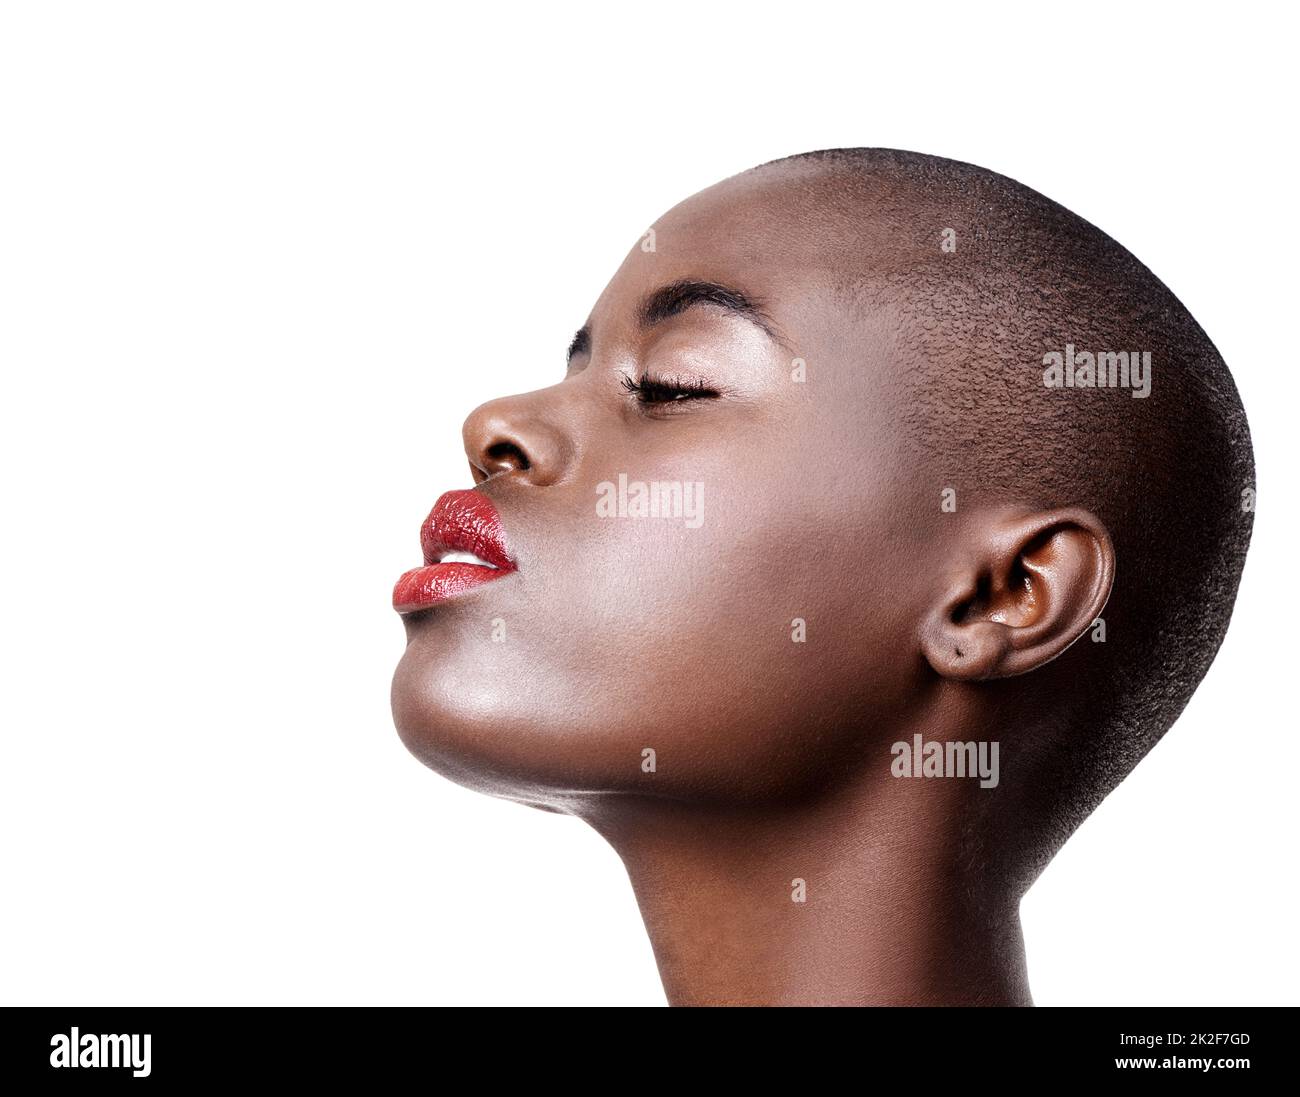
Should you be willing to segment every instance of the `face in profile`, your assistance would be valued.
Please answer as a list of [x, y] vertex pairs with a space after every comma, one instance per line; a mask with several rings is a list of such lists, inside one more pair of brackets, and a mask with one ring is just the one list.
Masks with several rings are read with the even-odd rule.
[[[1132, 640], [1167, 623], [1150, 600], [1173, 589], [1167, 570], [1239, 567], [1244, 541], [1226, 514], [1201, 548], [1170, 549], [1157, 569], [1134, 502], [1139, 481], [1189, 467], [1180, 440], [1191, 430], [1229, 446], [1240, 435], [1194, 376], [1161, 377], [1174, 345], [1210, 357], [1193, 322], [1157, 330], [1114, 302], [1169, 292], [1109, 238], [1031, 191], [982, 169], [910, 154], [865, 150], [783, 160], [723, 182], [675, 206], [635, 243], [573, 338], [566, 373], [474, 409], [462, 432], [473, 481], [440, 498], [420, 531], [425, 564], [403, 575], [393, 596], [409, 641], [392, 685], [395, 722], [405, 745], [426, 765], [472, 789], [583, 817], [614, 843], [628, 868], [673, 1002], [1027, 1001], [1016, 909], [1020, 894], [1067, 835], [1173, 719], [1157, 716], [1142, 747], [1111, 755], [1105, 778], [1080, 758], [1079, 728], [1120, 723], [1143, 687], [1119, 681], [1113, 647], [1080, 643], [1103, 620]], [[1047, 386], [1042, 361], [1064, 347], [1156, 352], [1148, 393]], [[1002, 776], [993, 782], [919, 773], [927, 741], [997, 744]], [[1205, 505], [1225, 507], [1248, 468], [1248, 449], [1213, 475], [1225, 484]], [[1226, 626], [1226, 607], [1193, 661], [1201, 674]], [[900, 780], [898, 744], [908, 744], [908, 773]], [[1099, 730], [1086, 750], [1113, 751]], [[1126, 550], [1140, 574], [1122, 581]]]
[[[925, 548], [924, 531], [896, 520], [918, 483], [899, 433], [901, 393], [884, 322], [849, 321], [814, 281], [819, 241], [792, 245], [780, 231], [796, 211], [775, 179], [720, 187], [684, 204], [655, 224], [655, 251], [634, 246], [573, 341], [567, 374], [533, 392], [494, 400], [469, 415], [463, 437], [478, 495], [486, 499], [499, 578], [456, 590], [427, 607], [415, 600], [403, 616], [410, 641], [397, 676], [394, 705], [406, 744], [426, 763], [484, 791], [536, 800], [610, 790], [728, 801], [789, 796], [816, 786], [862, 751], [863, 726], [842, 716], [849, 710], [885, 719], [915, 692], [918, 667], [894, 656], [922, 606], [902, 568]], [[742, 222], [773, 226], [765, 239], [735, 231]], [[652, 783], [642, 769], [644, 748], [658, 756]]]

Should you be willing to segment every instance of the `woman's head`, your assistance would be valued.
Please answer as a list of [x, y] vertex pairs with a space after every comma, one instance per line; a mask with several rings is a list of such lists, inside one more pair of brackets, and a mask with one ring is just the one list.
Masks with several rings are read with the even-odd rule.
[[[1127, 752], [1051, 810], [1088, 811], [1169, 725], [1212, 656], [1225, 627], [1250, 528], [1237, 503], [1252, 474], [1240, 403], [1212, 346], [1164, 287], [1117, 243], [1036, 193], [983, 169], [913, 154], [860, 150], [780, 160], [718, 184], [672, 209], [631, 249], [574, 340], [565, 376], [531, 393], [497, 399], [472, 412], [463, 431], [476, 491], [441, 504], [425, 534], [429, 561], [457, 547], [499, 566], [493, 575], [453, 562], [413, 575], [401, 594], [409, 643], [394, 682], [394, 714], [404, 742], [428, 765], [473, 788], [563, 809], [611, 792], [711, 803], [785, 803], [848, 783], [889, 782], [892, 744], [911, 735], [1004, 741], [1005, 788], [982, 796], [1022, 807], [1045, 799], [1029, 775], [1056, 773], [1086, 734], [1114, 753], [1116, 714], [1153, 676], [1123, 663], [1138, 637], [1201, 610], [1195, 651], [1179, 664], [1182, 686], [1140, 730], [1128, 725]], [[1043, 362], [1065, 350], [1135, 354], [1130, 387], [1052, 388]], [[1115, 589], [1107, 645], [1071, 645], [1091, 629]], [[1204, 476], [1194, 505], [1151, 478]], [[1141, 351], [1154, 355], [1146, 394], [1135, 392]]]

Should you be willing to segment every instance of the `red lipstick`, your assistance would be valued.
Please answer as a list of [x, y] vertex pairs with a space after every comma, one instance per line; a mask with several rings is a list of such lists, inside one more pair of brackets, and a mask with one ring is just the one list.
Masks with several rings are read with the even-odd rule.
[[475, 490], [459, 490], [446, 493], [438, 499], [421, 529], [421, 543], [426, 565], [406, 572], [398, 579], [393, 592], [393, 606], [398, 613], [407, 614], [428, 608], [462, 592], [506, 576], [517, 569], [506, 549], [499, 514], [489, 499]]

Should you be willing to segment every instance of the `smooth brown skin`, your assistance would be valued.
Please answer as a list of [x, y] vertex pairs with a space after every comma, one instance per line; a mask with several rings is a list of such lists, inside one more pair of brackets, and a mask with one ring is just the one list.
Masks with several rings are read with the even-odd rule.
[[[893, 365], [896, 327], [888, 313], [859, 317], [831, 289], [837, 270], [869, 253], [883, 267], [896, 260], [889, 232], [856, 226], [853, 240], [811, 209], [808, 186], [777, 170], [735, 177], [687, 200], [655, 223], [656, 251], [634, 246], [590, 314], [592, 341], [559, 384], [484, 404], [465, 423], [464, 440], [479, 488], [496, 502], [519, 572], [407, 620], [408, 645], [394, 680], [394, 716], [404, 743], [427, 765], [468, 787], [583, 818], [612, 843], [628, 869], [671, 1004], [1029, 1004], [1016, 892], [957, 854], [972, 798], [998, 795], [973, 780], [892, 778], [890, 745], [920, 732], [927, 740], [1010, 739], [1023, 701], [1007, 682], [1053, 659], [1084, 633], [1107, 601], [1115, 559], [1105, 528], [1082, 509], [1039, 512], [1024, 504], [941, 512], [941, 486], [924, 447], [898, 426], [913, 380]], [[628, 478], [704, 482], [705, 524], [688, 530], [682, 521], [596, 517], [596, 484]], [[780, 339], [714, 305], [698, 306], [646, 330], [637, 321], [639, 303], [653, 290], [683, 278], [737, 287], [762, 302]], [[647, 374], [700, 380], [724, 395], [644, 410], [620, 383]], [[808, 362], [806, 383], [791, 381], [793, 358]], [[806, 643], [792, 643], [792, 619], [807, 621]], [[641, 771], [644, 747], [657, 752], [657, 771]], [[793, 880], [806, 880], [807, 902], [792, 902]], [[505, 620], [507, 642], [492, 642], [492, 621]]]

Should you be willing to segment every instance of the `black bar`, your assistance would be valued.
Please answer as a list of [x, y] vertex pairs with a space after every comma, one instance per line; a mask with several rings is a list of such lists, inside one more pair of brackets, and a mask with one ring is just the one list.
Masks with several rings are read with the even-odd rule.
[[[421, 1088], [498, 1086], [511, 1079], [549, 1088], [616, 1089], [625, 1085], [682, 1087], [716, 1077], [729, 1086], [750, 1075], [769, 1088], [775, 1084], [828, 1084], [831, 1074], [862, 1090], [946, 1081], [984, 1082], [1023, 1081], [1053, 1086], [1134, 1078], [1143, 1086], [1170, 1081], [1242, 1089], [1259, 1082], [1294, 1087], [1297, 1009], [1250, 1007], [963, 1009], [578, 1009], [241, 1007], [109, 1008], [50, 1007], [0, 1010], [0, 1082], [20, 1078], [43, 1086], [148, 1086], [317, 1080], [334, 1086], [421, 1082]], [[50, 1057], [70, 1045], [74, 1027], [86, 1059], [125, 1045], [96, 1039], [106, 1035], [149, 1035], [148, 1075], [126, 1066], [52, 1066]], [[1209, 1059], [1212, 1067], [1184, 1065]]]

